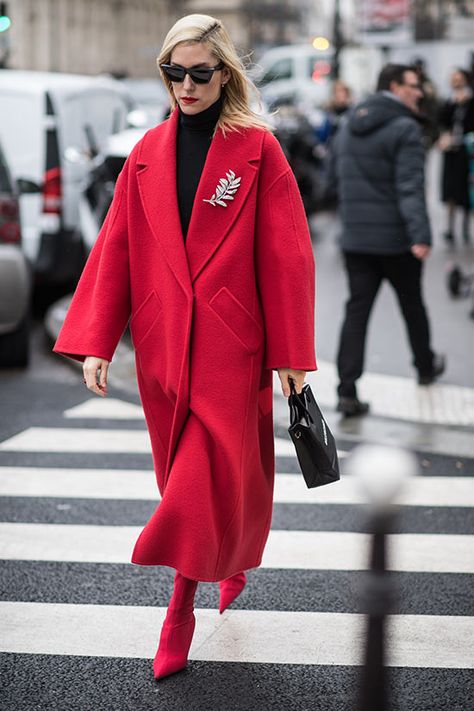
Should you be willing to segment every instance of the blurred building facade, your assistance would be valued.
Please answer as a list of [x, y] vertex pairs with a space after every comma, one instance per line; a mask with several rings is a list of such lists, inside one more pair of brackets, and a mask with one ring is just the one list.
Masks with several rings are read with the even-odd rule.
[[8, 33], [8, 46], [2, 48], [8, 55], [6, 66], [13, 68], [93, 74], [104, 72], [128, 72], [135, 76], [149, 76], [154, 73], [156, 50], [168, 27], [172, 15], [170, 11], [171, 2], [157, 0], [8, 0], [8, 11], [13, 23]]
[[[410, 14], [412, 41], [442, 41], [455, 42], [470, 40], [474, 34], [474, 0], [184, 0], [9, 0], [5, 3], [12, 21], [11, 29], [0, 34], [0, 64], [11, 68], [96, 74], [102, 72], [147, 77], [156, 76], [155, 59], [167, 30], [179, 16], [195, 12], [215, 15], [223, 20], [240, 52], [244, 54], [256, 49], [254, 57], [270, 46], [310, 41], [317, 34], [333, 39], [335, 7], [339, 9], [343, 44], [350, 45], [361, 41], [360, 25], [362, 16], [390, 15], [391, 2], [400, 7], [406, 1]], [[363, 44], [368, 42], [366, 34], [362, 39]]]
[[224, 2], [205, 0], [9, 0], [7, 6], [13, 25], [0, 39], [0, 58], [4, 66], [12, 68], [92, 74], [103, 72], [133, 76], [154, 76], [156, 72], [155, 59], [167, 30], [178, 17], [193, 12], [215, 15], [224, 21], [238, 49], [244, 53], [258, 46], [264, 47], [301, 41], [304, 31], [305, 3], [300, 0], [228, 0]]
[[374, 18], [374, 24], [386, 22], [405, 12], [410, 16], [411, 32], [411, 41], [450, 41], [455, 42], [472, 40], [474, 36], [474, 0], [320, 0], [316, 1], [310, 0], [306, 3], [307, 23], [311, 34], [332, 37], [334, 29], [334, 17], [336, 4], [340, 10], [341, 28], [344, 39], [349, 44], [358, 41], [362, 27], [363, 19], [369, 17]]
[[183, 13], [201, 13], [219, 17], [225, 24], [235, 44], [241, 52], [277, 45], [300, 42], [305, 34], [305, 8], [306, 2], [302, 0], [228, 0], [224, 2], [217, 0], [183, 0], [181, 4]]

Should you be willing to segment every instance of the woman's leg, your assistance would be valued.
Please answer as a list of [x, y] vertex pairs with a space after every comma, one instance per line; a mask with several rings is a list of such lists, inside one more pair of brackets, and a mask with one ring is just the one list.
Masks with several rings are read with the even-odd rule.
[[344, 411], [341, 399], [357, 400], [356, 384], [363, 372], [366, 335], [370, 314], [383, 278], [380, 256], [361, 253], [343, 252], [344, 261], [349, 290], [349, 297], [345, 306], [345, 317], [340, 333], [337, 360], [338, 373], [339, 377], [338, 394], [340, 399], [341, 411]]
[[186, 665], [195, 627], [194, 606], [194, 598], [198, 582], [184, 577], [178, 571], [175, 576], [174, 591], [169, 604], [166, 617], [162, 628], [158, 647], [153, 666], [155, 679], [167, 676], [183, 669]]
[[453, 201], [448, 201], [446, 209], [447, 213], [447, 230], [444, 235], [445, 242], [450, 246], [454, 246], [455, 236], [454, 238], [455, 228], [455, 222], [456, 206]]
[[463, 207], [463, 239], [465, 244], [469, 244], [470, 240], [470, 208]]
[[227, 608], [239, 595], [245, 586], [247, 580], [245, 572], [240, 572], [229, 578], [224, 580], [219, 583], [220, 587], [220, 595], [219, 612], [222, 614]]

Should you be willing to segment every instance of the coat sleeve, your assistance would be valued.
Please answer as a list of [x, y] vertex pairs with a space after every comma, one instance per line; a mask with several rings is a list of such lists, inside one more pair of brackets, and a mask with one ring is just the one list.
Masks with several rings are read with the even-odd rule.
[[127, 325], [131, 313], [128, 244], [127, 194], [124, 187], [125, 183], [126, 166], [117, 181], [113, 199], [111, 206], [84, 268], [68, 310], [66, 317], [53, 349], [57, 353], [82, 362], [86, 356], [94, 356], [111, 361], [118, 343]]
[[308, 371], [317, 370], [314, 335], [315, 279], [315, 264], [306, 216], [296, 180], [276, 139], [269, 133], [265, 136], [260, 170], [256, 230], [256, 279], [264, 317], [265, 333], [265, 356], [264, 367], [270, 369], [289, 368]]
[[398, 149], [395, 156], [395, 182], [399, 209], [412, 245], [419, 244], [431, 245], [431, 230], [426, 206], [425, 193], [425, 157], [420, 130], [415, 121], [410, 121], [400, 139]]

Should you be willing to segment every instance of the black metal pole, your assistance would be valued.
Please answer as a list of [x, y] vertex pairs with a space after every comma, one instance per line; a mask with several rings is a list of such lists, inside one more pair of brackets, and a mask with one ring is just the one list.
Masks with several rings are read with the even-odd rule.
[[342, 36], [341, 25], [340, 4], [340, 0], [335, 0], [333, 22], [333, 39], [334, 49], [332, 75], [333, 79], [339, 79], [340, 73], [340, 54], [342, 47], [343, 40]]
[[387, 693], [384, 638], [386, 617], [392, 606], [392, 596], [386, 568], [386, 535], [390, 529], [392, 516], [389, 512], [375, 515], [372, 522], [372, 530], [373, 534], [370, 567], [367, 583], [364, 593], [364, 610], [368, 615], [368, 621], [364, 664], [361, 680], [359, 711], [387, 711]]

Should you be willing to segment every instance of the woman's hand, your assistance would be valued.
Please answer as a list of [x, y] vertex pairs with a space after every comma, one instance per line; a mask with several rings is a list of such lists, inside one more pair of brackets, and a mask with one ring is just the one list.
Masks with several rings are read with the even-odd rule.
[[452, 148], [453, 143], [452, 140], [452, 136], [450, 132], [446, 131], [441, 134], [438, 140], [437, 145], [439, 149], [443, 152], [450, 151]]
[[84, 382], [91, 391], [103, 397], [107, 396], [107, 375], [109, 364], [108, 360], [99, 358], [92, 356], [88, 356], [84, 359], [83, 366]]
[[302, 387], [305, 379], [306, 371], [302, 370], [295, 370], [288, 368], [278, 368], [278, 373], [282, 386], [282, 391], [285, 397], [289, 397], [291, 393], [290, 387], [289, 378], [292, 378], [295, 382], [296, 391], [299, 395], [302, 391]]
[[430, 246], [425, 244], [416, 244], [411, 246], [411, 252], [417, 259], [422, 260], [426, 259], [429, 255], [431, 250]]

